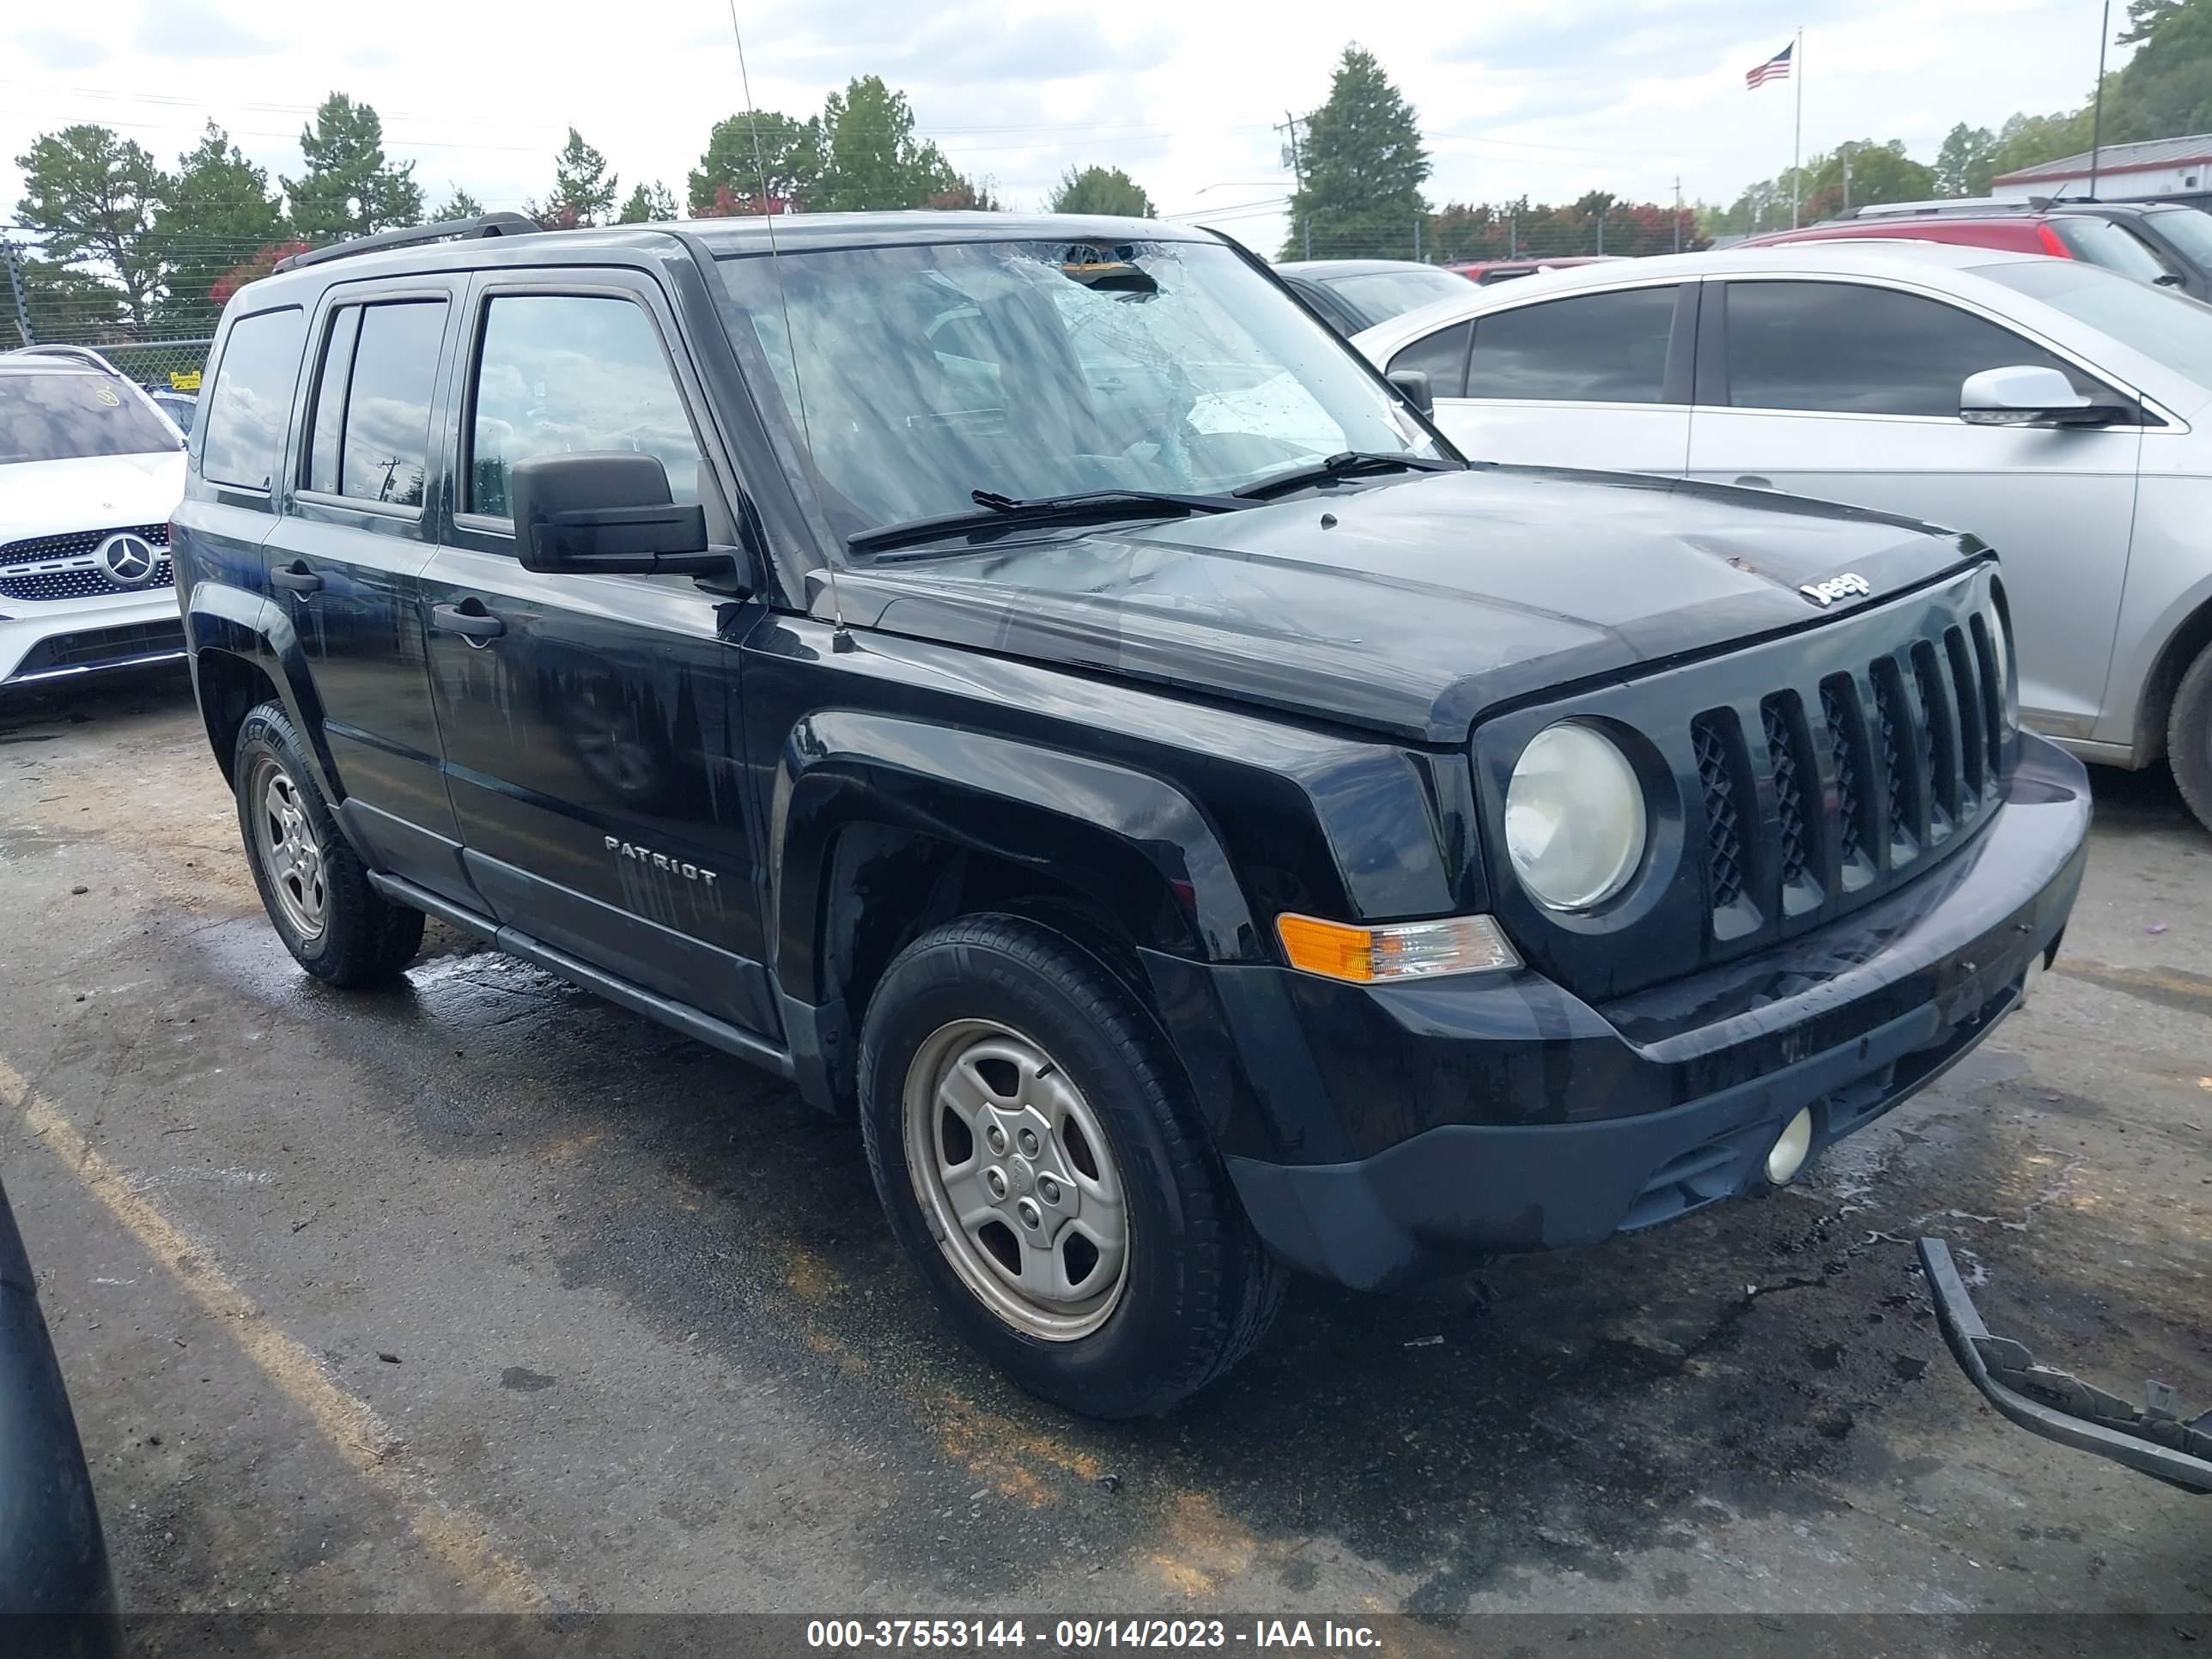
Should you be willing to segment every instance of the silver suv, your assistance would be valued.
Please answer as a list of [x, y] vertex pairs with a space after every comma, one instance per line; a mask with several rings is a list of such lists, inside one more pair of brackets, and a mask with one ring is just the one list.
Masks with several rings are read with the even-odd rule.
[[1370, 329], [1354, 342], [1379, 367], [1425, 373], [1437, 421], [1468, 456], [1500, 462], [1618, 468], [1850, 502], [1973, 532], [2002, 556], [2017, 642], [2023, 718], [2084, 759], [2132, 768], [2169, 758], [2185, 800], [2212, 827], [2212, 307], [2081, 263], [1927, 242], [1805, 243], [1583, 267], [1470, 293]]
[[168, 555], [169, 522], [183, 493], [185, 459], [184, 436], [140, 388], [88, 348], [39, 345], [0, 355], [0, 690], [183, 658], [184, 644]]

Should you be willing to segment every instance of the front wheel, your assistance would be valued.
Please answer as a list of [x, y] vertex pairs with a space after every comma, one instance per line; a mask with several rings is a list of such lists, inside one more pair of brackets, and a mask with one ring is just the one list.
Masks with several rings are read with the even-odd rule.
[[2212, 830], [2212, 646], [2207, 646], [2198, 655], [2177, 689], [2170, 713], [2167, 736], [2168, 762], [2185, 801], [2203, 826]]
[[892, 963], [871, 1000], [861, 1038], [862, 1129], [872, 1176], [896, 1232], [947, 1317], [973, 1346], [1032, 1394], [1087, 1415], [1121, 1419], [1158, 1413], [1223, 1373], [1259, 1340], [1280, 1300], [1280, 1271], [1265, 1254], [1237, 1203], [1162, 1032], [1126, 987], [1098, 961], [1054, 932], [1024, 919], [986, 915], [954, 922], [915, 941]]
[[422, 912], [387, 901], [370, 885], [360, 859], [340, 832], [302, 750], [297, 733], [280, 706], [268, 702], [252, 710], [242, 723], [232, 767], [241, 832], [257, 886], [279, 936], [299, 963], [317, 978], [346, 988], [373, 983], [397, 974], [419, 950], [426, 921]]

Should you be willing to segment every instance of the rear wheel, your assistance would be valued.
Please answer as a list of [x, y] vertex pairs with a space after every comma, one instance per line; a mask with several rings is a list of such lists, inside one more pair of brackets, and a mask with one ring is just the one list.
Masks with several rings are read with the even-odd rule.
[[1163, 1033], [1124, 985], [1098, 961], [1054, 932], [1024, 919], [988, 915], [956, 921], [915, 941], [889, 968], [868, 1006], [860, 1056], [863, 1131], [872, 1174], [896, 1231], [950, 1321], [972, 1346], [1031, 1393], [1085, 1414], [1119, 1418], [1158, 1413], [1218, 1376], [1257, 1342], [1279, 1302], [1280, 1276], [1239, 1210]]
[[2212, 830], [2212, 646], [2208, 646], [2197, 657], [2178, 686], [2170, 713], [2167, 736], [2168, 761], [2185, 801], [2204, 827]]
[[251, 866], [270, 919], [292, 955], [307, 972], [334, 985], [359, 986], [389, 978], [407, 964], [420, 947], [425, 919], [421, 912], [387, 901], [369, 884], [364, 866], [338, 830], [289, 719], [278, 705], [266, 702], [248, 712], [239, 734], [233, 769], [241, 831]]

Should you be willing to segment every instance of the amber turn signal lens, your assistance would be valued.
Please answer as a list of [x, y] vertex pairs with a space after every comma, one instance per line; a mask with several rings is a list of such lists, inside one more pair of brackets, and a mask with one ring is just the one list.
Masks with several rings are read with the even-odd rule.
[[1278, 937], [1292, 967], [1347, 982], [1369, 983], [1516, 968], [1520, 961], [1492, 919], [1485, 915], [1366, 927], [1285, 913], [1277, 917]]

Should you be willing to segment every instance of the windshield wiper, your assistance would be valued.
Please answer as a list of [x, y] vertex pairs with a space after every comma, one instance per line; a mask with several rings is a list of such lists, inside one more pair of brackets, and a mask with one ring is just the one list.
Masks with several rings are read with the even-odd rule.
[[854, 549], [883, 549], [1004, 523], [1083, 523], [1130, 518], [1181, 516], [1199, 513], [1221, 513], [1247, 508], [1252, 502], [1232, 495], [1126, 489], [1112, 489], [1027, 498], [1014, 497], [977, 489], [969, 493], [976, 511], [930, 516], [869, 528], [847, 538]]
[[1424, 471], [1464, 471], [1466, 463], [1440, 457], [1425, 457], [1411, 454], [1347, 451], [1336, 453], [1313, 465], [1273, 476], [1235, 491], [1237, 496], [1253, 501], [1294, 489], [1374, 472], [1399, 470]]

